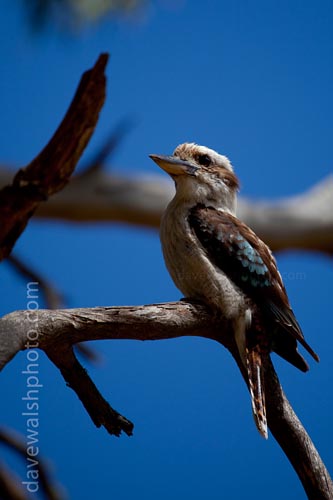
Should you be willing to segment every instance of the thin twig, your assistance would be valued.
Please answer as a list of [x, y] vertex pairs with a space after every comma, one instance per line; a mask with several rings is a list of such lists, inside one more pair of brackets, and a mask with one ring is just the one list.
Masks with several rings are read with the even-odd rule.
[[111, 161], [111, 158], [133, 126], [133, 120], [126, 118], [119, 122], [115, 128], [108, 134], [102, 145], [97, 152], [89, 162], [86, 166], [84, 166], [76, 176], [76, 178], [86, 176], [90, 176], [99, 170], [104, 168], [107, 160]]
[[[48, 500], [60, 500], [64, 499], [64, 495], [62, 493], [60, 488], [54, 484], [45, 461], [39, 456], [38, 459], [38, 483], [45, 499]], [[12, 430], [0, 428], [0, 442], [20, 455], [20, 457], [26, 460], [27, 452], [27, 447], [24, 439]], [[21, 496], [22, 499], [27, 497]], [[10, 481], [10, 483], [14, 481]]]
[[20, 258], [16, 255], [12, 254], [7, 258], [7, 261], [17, 273], [30, 281], [34, 282], [38, 282], [39, 288], [43, 294], [46, 307], [50, 309], [56, 309], [62, 307], [64, 304], [64, 298], [56, 288], [29, 265], [28, 265]]

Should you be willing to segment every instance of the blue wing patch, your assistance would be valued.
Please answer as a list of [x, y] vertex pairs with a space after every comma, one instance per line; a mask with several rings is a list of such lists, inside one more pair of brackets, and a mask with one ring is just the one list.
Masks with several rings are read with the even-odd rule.
[[236, 227], [228, 227], [226, 231], [224, 226], [212, 224], [208, 223], [205, 228], [196, 228], [195, 231], [197, 235], [218, 265], [222, 269], [227, 266], [228, 270], [226, 274], [230, 274], [236, 283], [239, 279], [242, 284], [246, 284], [246, 288], [251, 287], [255, 289], [272, 286], [269, 270], [258, 252], [243, 236]]
[[318, 362], [318, 357], [305, 340], [299, 325], [290, 306], [286, 292], [272, 256], [268, 248], [246, 225], [230, 214], [219, 211], [212, 207], [208, 207], [198, 204], [191, 209], [188, 219], [189, 225], [209, 258], [219, 268], [259, 307], [266, 321], [271, 322], [269, 327], [276, 325], [278, 329], [278, 335], [274, 334], [274, 350], [283, 357], [303, 371], [307, 370], [308, 366], [302, 356], [297, 352], [297, 339]]

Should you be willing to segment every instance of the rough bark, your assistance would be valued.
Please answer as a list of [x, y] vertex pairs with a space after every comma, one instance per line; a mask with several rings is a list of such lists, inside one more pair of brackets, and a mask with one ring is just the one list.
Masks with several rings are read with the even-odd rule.
[[[0, 260], [8, 255], [30, 218], [35, 212], [41, 217], [55, 217], [73, 221], [116, 221], [157, 227], [163, 210], [173, 193], [172, 185], [158, 180], [131, 180], [108, 175], [99, 168], [91, 168], [72, 182], [60, 193], [46, 203], [41, 203], [65, 186], [95, 127], [105, 94], [105, 81], [104, 70], [108, 56], [102, 55], [92, 69], [84, 74], [75, 97], [62, 123], [49, 143], [35, 160], [15, 175], [14, 179], [0, 191]], [[74, 344], [90, 340], [107, 339], [157, 340], [187, 336], [199, 336], [215, 340], [226, 347], [235, 358], [246, 381], [234, 342], [231, 327], [224, 318], [213, 318], [203, 305], [183, 301], [178, 303], [156, 304], [146, 306], [61, 310], [21, 311], [14, 312], [0, 319], [0, 368], [4, 367], [21, 349], [41, 348], [59, 369], [67, 384], [75, 391], [96, 426], [104, 426], [110, 434], [132, 433], [133, 424], [109, 405], [76, 358], [73, 349]], [[330, 178], [305, 194], [276, 203], [250, 203], [243, 200], [240, 206], [239, 216], [249, 223], [274, 249], [301, 248], [333, 253], [333, 182]], [[268, 423], [271, 431], [288, 457], [300, 478], [308, 497], [316, 500], [333, 498], [333, 486], [327, 471], [309, 437], [294, 413], [283, 392], [272, 365], [268, 364], [266, 373]], [[5, 489], [13, 484], [2, 480], [10, 478], [0, 474], [0, 482]]]
[[[75, 357], [72, 347], [75, 343], [90, 340], [115, 339], [157, 340], [187, 336], [199, 336], [215, 340], [226, 347], [236, 360], [245, 380], [246, 376], [243, 370], [233, 338], [231, 327], [224, 318], [214, 318], [203, 305], [187, 301], [130, 307], [115, 307], [82, 309], [26, 311], [16, 311], [0, 319], [0, 367], [3, 368], [15, 355], [18, 351], [32, 346], [27, 343], [31, 329], [38, 338], [38, 348], [43, 349], [49, 357], [60, 370], [65, 380], [77, 394], [96, 426], [104, 426], [109, 433], [118, 435], [122, 430], [130, 435], [132, 430], [132, 423], [110, 407]], [[329, 500], [333, 498], [333, 485], [327, 470], [310, 438], [289, 403], [281, 387], [272, 364], [270, 362], [266, 369], [265, 378], [267, 386], [267, 402], [268, 427], [288, 457], [301, 481], [309, 499], [314, 500]]]
[[10, 253], [16, 241], [25, 228], [30, 218], [41, 203], [47, 200], [49, 196], [61, 190], [67, 183], [97, 124], [99, 113], [105, 99], [105, 79], [104, 70], [109, 56], [103, 54], [98, 59], [94, 67], [83, 75], [73, 100], [63, 120], [52, 138], [38, 156], [27, 166], [17, 172], [11, 184], [4, 186], [0, 192], [0, 260], [7, 257]]

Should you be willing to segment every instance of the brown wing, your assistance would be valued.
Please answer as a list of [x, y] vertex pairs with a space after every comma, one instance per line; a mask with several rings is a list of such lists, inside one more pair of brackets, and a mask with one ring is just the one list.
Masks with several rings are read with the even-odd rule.
[[277, 326], [279, 335], [274, 336], [272, 348], [278, 353], [303, 371], [307, 370], [308, 366], [297, 350], [297, 339], [318, 362], [318, 357], [305, 340], [303, 334], [291, 308], [281, 276], [277, 268], [276, 262], [269, 248], [251, 229], [232, 215], [209, 208], [198, 205], [191, 210], [189, 218], [189, 224], [209, 257], [244, 293], [252, 299], [269, 322], [273, 321]]

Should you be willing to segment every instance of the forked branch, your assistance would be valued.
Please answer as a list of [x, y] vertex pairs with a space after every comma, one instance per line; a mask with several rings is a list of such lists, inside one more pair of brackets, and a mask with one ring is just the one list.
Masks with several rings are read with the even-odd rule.
[[[92, 340], [111, 339], [156, 340], [175, 338], [183, 336], [199, 336], [215, 340], [226, 347], [235, 358], [244, 377], [242, 366], [239, 360], [230, 325], [225, 318], [212, 318], [211, 314], [203, 305], [186, 301], [130, 307], [117, 307], [61, 310], [17, 311], [3, 317], [0, 321], [0, 368], [4, 367], [15, 355], [18, 351], [29, 347], [29, 331], [34, 328], [34, 338], [38, 337], [38, 347], [43, 350], [60, 370], [65, 380], [76, 393], [84, 405], [95, 425], [105, 427], [109, 433], [118, 435], [122, 429], [129, 435], [133, 425], [108, 405], [73, 354], [72, 346], [79, 342]], [[333, 485], [327, 470], [310, 438], [295, 414], [282, 389], [272, 364], [267, 367], [265, 378], [267, 385], [267, 402], [268, 424], [272, 433], [288, 457], [298, 475], [309, 498], [313, 500], [331, 500], [333, 496]]]
[[[64, 310], [16, 311], [0, 319], [0, 370], [21, 350], [41, 348], [59, 369], [67, 384], [75, 391], [96, 426], [104, 426], [109, 433], [117, 435], [122, 431], [130, 435], [134, 425], [109, 405], [74, 355], [73, 346], [83, 341], [106, 339], [156, 340], [188, 336], [199, 336], [215, 340], [228, 348], [242, 370], [234, 343], [230, 324], [223, 318], [213, 318], [203, 305], [184, 301], [172, 303], [132, 307], [118, 307]], [[54, 136], [38, 157], [16, 175], [13, 182], [0, 190], [0, 260], [7, 256], [32, 215], [50, 195], [62, 189], [67, 182], [95, 127], [105, 94], [105, 81], [104, 70], [108, 56], [102, 55], [91, 70], [84, 74], [71, 106]], [[59, 205], [44, 204], [53, 208], [52, 214], [40, 209], [40, 215], [69, 218], [73, 220], [118, 220], [157, 226], [160, 214], [166, 202], [166, 190], [157, 186], [154, 197], [147, 195], [147, 184], [134, 183], [132, 191], [128, 189], [129, 183], [113, 178], [106, 182], [100, 169], [92, 168], [79, 177], [58, 197]], [[333, 498], [333, 485], [326, 469], [309, 437], [294, 413], [283, 392], [272, 365], [268, 365], [266, 374], [268, 423], [271, 431], [288, 457], [300, 478], [309, 498], [315, 500], [329, 500]], [[270, 217], [277, 222], [273, 236], [266, 235], [253, 224], [258, 232], [275, 248], [293, 247], [313, 249], [332, 254], [332, 181], [328, 180], [326, 184], [317, 188], [296, 203], [292, 200], [284, 206], [272, 208]], [[260, 207], [260, 214], [264, 211], [266, 221], [269, 208]], [[289, 217], [289, 225], [285, 231], [285, 217]], [[294, 236], [294, 242], [290, 244], [290, 235]], [[273, 245], [274, 234], [279, 236]]]

